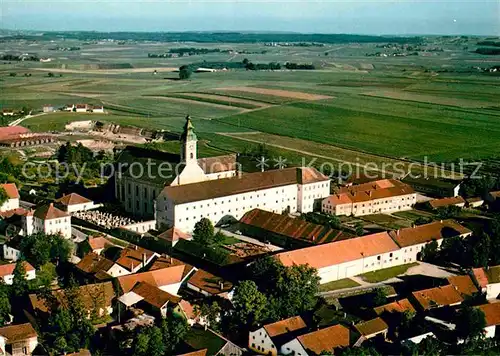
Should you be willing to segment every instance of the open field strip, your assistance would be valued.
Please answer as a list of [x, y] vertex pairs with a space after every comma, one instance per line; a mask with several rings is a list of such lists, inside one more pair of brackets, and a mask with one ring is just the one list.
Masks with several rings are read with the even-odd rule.
[[147, 96], [147, 98], [157, 99], [160, 100], [164, 100], [172, 102], [203, 105], [210, 107], [225, 109], [229, 110], [233, 110], [236, 112], [242, 112], [249, 111], [243, 108], [236, 106], [232, 106], [205, 101], [195, 100], [191, 99], [187, 97], [167, 96]]
[[274, 89], [267, 89], [251, 87], [230, 87], [226, 88], [217, 88], [216, 90], [230, 91], [247, 92], [265, 95], [269, 95], [294, 99], [305, 100], [315, 100], [329, 99], [333, 98], [330, 96], [315, 94], [311, 94], [300, 92], [284, 90]]
[[380, 97], [390, 99], [405, 101], [411, 101], [418, 102], [435, 104], [447, 106], [454, 106], [468, 108], [480, 108], [488, 105], [484, 102], [457, 98], [443, 97], [432, 95], [428, 95], [411, 92], [399, 91], [400, 92], [392, 91], [380, 90], [382, 91], [368, 92], [364, 93], [361, 95], [376, 97]]
[[109, 69], [99, 69], [101, 70], [91, 69], [87, 70], [83, 69], [74, 69], [52, 68], [32, 68], [32, 70], [59, 73], [71, 73], [100, 74], [113, 74], [136, 73], [145, 73], [152, 72], [155, 70], [158, 72], [173, 72], [178, 71], [178, 67], [165, 67], [157, 66], [159, 67], [137, 68]]
[[[184, 95], [197, 98], [209, 100], [215, 100], [221, 102], [226, 102], [232, 104], [243, 104], [251, 106], [247, 108], [257, 108], [268, 107], [271, 105], [253, 100], [236, 98], [228, 96], [219, 95], [203, 93], [182, 93], [176, 93], [174, 94]], [[239, 105], [234, 105], [237, 106]]]

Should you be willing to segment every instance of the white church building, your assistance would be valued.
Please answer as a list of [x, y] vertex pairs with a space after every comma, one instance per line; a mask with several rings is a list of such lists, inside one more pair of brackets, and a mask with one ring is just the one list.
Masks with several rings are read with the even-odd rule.
[[303, 213], [313, 211], [315, 204], [330, 195], [330, 179], [313, 168], [290, 168], [253, 173], [238, 173], [232, 171], [229, 175], [216, 177], [208, 176], [197, 158], [197, 139], [191, 122], [188, 118], [181, 138], [182, 142], [181, 163], [183, 168], [175, 179], [168, 185], [163, 188], [156, 200], [156, 215], [157, 227], [162, 230], [166, 228], [175, 227], [185, 232], [191, 232], [198, 221], [203, 218], [209, 218], [214, 225], [232, 221], [238, 220], [248, 211], [257, 208], [277, 213], [287, 212], [291, 213], [298, 212]]

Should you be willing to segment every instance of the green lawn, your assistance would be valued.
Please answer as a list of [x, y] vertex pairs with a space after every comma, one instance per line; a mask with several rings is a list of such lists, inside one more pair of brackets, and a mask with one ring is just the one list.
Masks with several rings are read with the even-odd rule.
[[405, 273], [409, 268], [419, 265], [416, 262], [412, 263], [393, 267], [380, 270], [359, 275], [364, 281], [371, 283], [376, 283], [384, 281], [398, 276]]
[[359, 284], [353, 280], [348, 278], [347, 278], [339, 280], [335, 281], [334, 281], [320, 285], [320, 292], [334, 291], [335, 290], [347, 288], [351, 288], [356, 287], [361, 285]]

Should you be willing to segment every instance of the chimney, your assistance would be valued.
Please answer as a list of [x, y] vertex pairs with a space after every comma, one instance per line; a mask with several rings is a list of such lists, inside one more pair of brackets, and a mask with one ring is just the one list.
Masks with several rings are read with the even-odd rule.
[[146, 262], [147, 258], [146, 253], [143, 253], [142, 256], [142, 264], [144, 268], [146, 266]]
[[396, 232], [396, 234], [399, 238], [400, 234], [400, 230], [399, 228]]
[[443, 220], [440, 220], [441, 225], [443, 222]]
[[138, 250], [138, 246], [136, 245], [134, 245], [134, 250]]
[[224, 285], [223, 281], [219, 281], [219, 287], [221, 291], [224, 289]]
[[314, 234], [312, 237], [312, 241], [315, 241], [316, 240], [316, 236]]
[[135, 263], [131, 262], [131, 271], [135, 270], [134, 269], [134, 264]]

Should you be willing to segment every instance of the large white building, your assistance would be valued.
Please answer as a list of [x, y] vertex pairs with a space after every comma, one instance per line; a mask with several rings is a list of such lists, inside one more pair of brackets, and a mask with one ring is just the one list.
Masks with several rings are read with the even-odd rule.
[[53, 203], [48, 204], [37, 208], [37, 209], [27, 212], [23, 218], [23, 231], [24, 235], [30, 235], [41, 232], [48, 235], [59, 234], [68, 239], [71, 238], [71, 218], [69, 214], [53, 206]]
[[197, 138], [191, 120], [187, 116], [183, 134], [181, 136], [181, 155], [130, 146], [123, 150], [117, 159], [117, 168], [115, 172], [115, 195], [126, 211], [140, 217], [147, 218], [152, 218], [155, 213], [154, 201], [165, 186], [186, 184], [210, 180], [234, 177], [237, 173], [236, 154], [205, 158], [197, 158]]
[[201, 167], [197, 155], [196, 145], [197, 139], [191, 123], [188, 118], [182, 138], [182, 149], [181, 160], [183, 168], [171, 184], [163, 188], [156, 201], [156, 218], [158, 228], [162, 229], [175, 227], [185, 232], [192, 231], [196, 222], [203, 218], [208, 218], [215, 224], [238, 220], [247, 212], [255, 208], [278, 213], [288, 212], [292, 213], [297, 212], [305, 213], [313, 211], [316, 202], [329, 195], [330, 191], [330, 179], [313, 168], [290, 168], [253, 173], [244, 173], [235, 175], [230, 178], [226, 175], [218, 176], [207, 176], [206, 170]]
[[322, 211], [332, 215], [360, 216], [381, 213], [390, 213], [399, 211], [410, 210], [416, 203], [416, 193], [410, 186], [396, 180], [390, 179], [384, 179], [357, 185], [341, 188], [338, 193], [330, 196], [322, 201]]
[[451, 220], [445, 220], [402, 230], [387, 232], [383, 232], [365, 236], [280, 253], [275, 256], [286, 266], [299, 265], [308, 265], [317, 269], [321, 284], [346, 278], [369, 272], [414, 262], [419, 258], [422, 248], [428, 243], [434, 240], [440, 245], [444, 238], [457, 237], [466, 237], [472, 234], [470, 230]]
[[16, 209], [19, 208], [19, 202], [20, 196], [16, 186], [14, 183], [7, 183], [5, 184], [0, 184], [0, 188], [4, 190], [6, 194], [7, 198], [5, 202], [3, 202], [0, 206], [0, 212], [3, 212]]

